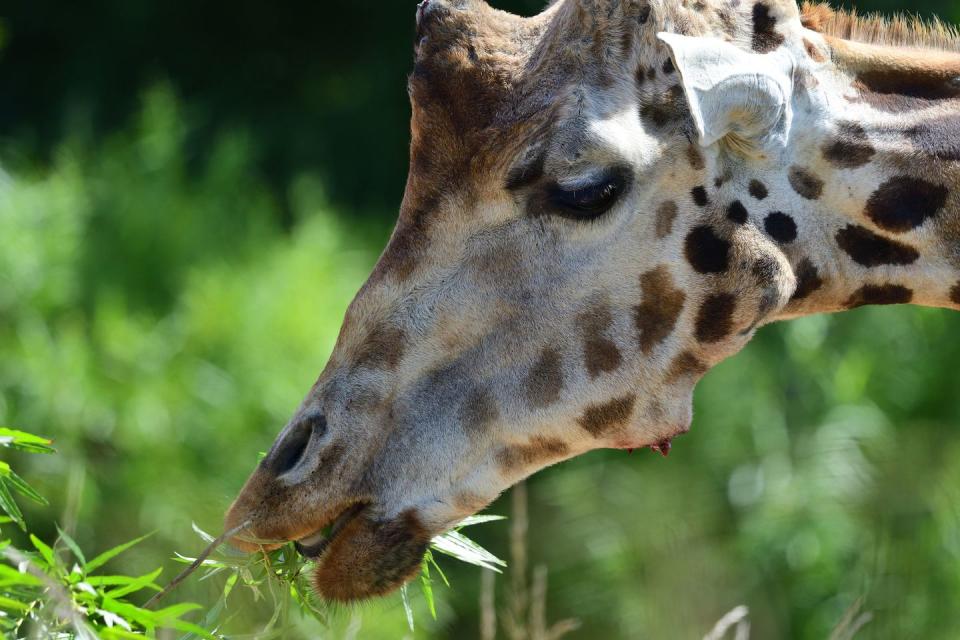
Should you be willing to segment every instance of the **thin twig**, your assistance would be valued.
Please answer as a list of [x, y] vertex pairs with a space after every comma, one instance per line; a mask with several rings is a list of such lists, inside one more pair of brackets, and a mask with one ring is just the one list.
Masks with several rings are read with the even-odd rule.
[[480, 600], [481, 622], [481, 640], [496, 640], [496, 631], [497, 619], [495, 599], [495, 586], [496, 574], [492, 571], [481, 571], [481, 591]]
[[199, 555], [190, 566], [173, 579], [165, 588], [147, 601], [143, 608], [149, 609], [169, 593], [177, 587], [198, 569], [199, 569], [216, 548], [248, 527], [252, 522], [248, 520], [242, 524], [222, 534], [208, 545]]

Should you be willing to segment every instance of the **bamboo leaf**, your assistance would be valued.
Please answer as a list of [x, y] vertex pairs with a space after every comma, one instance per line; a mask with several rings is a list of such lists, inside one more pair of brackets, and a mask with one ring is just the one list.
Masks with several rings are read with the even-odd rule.
[[61, 541], [66, 545], [73, 555], [75, 559], [79, 561], [81, 566], [85, 569], [86, 567], [86, 561], [85, 556], [80, 548], [71, 536], [70, 536], [57, 526], [57, 530]]
[[148, 538], [151, 534], [147, 534], [136, 539], [117, 546], [99, 555], [89, 562], [86, 567], [88, 572], [92, 572], [104, 565], [110, 560], [126, 551]]

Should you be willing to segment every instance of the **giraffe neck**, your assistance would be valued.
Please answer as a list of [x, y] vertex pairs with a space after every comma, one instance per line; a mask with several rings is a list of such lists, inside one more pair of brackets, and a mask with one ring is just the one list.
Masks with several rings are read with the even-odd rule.
[[[800, 70], [796, 120], [789, 148], [783, 156], [765, 166], [742, 165], [728, 187], [747, 214], [747, 220], [778, 244], [793, 267], [798, 285], [791, 301], [775, 319], [844, 310], [870, 304], [912, 304], [960, 309], [960, 100], [874, 92], [825, 73], [822, 77]], [[733, 204], [728, 216], [742, 218], [745, 212]]]

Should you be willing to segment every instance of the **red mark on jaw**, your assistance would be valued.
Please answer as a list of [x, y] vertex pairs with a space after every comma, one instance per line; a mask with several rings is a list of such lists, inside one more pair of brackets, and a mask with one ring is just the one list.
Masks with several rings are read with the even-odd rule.
[[672, 449], [672, 440], [667, 439], [658, 443], [650, 446], [651, 450], [659, 454], [664, 457], [668, 457]]
[[672, 449], [672, 438], [667, 438], [655, 444], [643, 447], [631, 446], [621, 447], [626, 450], [629, 455], [632, 455], [637, 448], [648, 448], [652, 451], [659, 454], [664, 457], [668, 457]]

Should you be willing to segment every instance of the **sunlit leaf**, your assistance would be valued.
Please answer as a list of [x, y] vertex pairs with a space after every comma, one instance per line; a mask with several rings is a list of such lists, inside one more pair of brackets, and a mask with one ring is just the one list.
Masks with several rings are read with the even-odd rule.
[[53, 441], [29, 433], [7, 428], [0, 428], [0, 446], [17, 449], [33, 453], [52, 453], [55, 451], [51, 446]]
[[456, 531], [452, 531], [432, 539], [431, 547], [438, 552], [451, 556], [463, 562], [467, 563], [500, 573], [500, 567], [507, 567], [506, 563], [489, 552], [476, 543]]
[[400, 589], [402, 601], [406, 616], [408, 626], [411, 633], [415, 633], [414, 616], [412, 607], [409, 600], [407, 584], [405, 584]]
[[492, 515], [476, 515], [467, 518], [460, 522], [455, 528], [458, 529], [492, 522], [503, 521], [507, 519], [506, 516]]
[[53, 549], [44, 543], [34, 535], [31, 533], [29, 537], [33, 545], [41, 555], [51, 569], [57, 565], [56, 558]]

